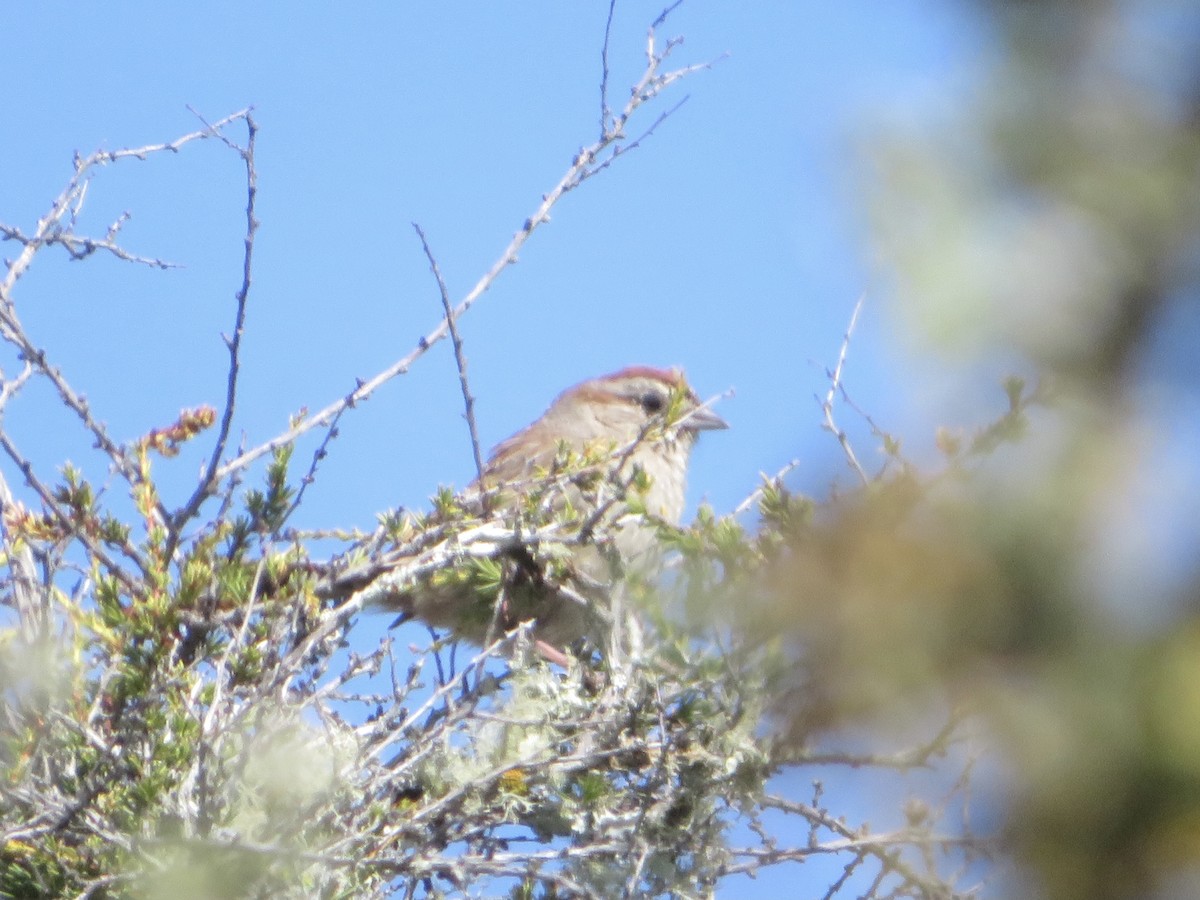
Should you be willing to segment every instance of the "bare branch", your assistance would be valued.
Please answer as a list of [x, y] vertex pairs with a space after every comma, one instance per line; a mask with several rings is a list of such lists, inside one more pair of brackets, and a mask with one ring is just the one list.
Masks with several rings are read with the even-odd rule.
[[256, 234], [259, 224], [255, 211], [257, 192], [257, 174], [254, 157], [257, 126], [251, 110], [247, 109], [242, 116], [247, 126], [247, 143], [245, 148], [240, 148], [217, 130], [215, 126], [209, 126], [210, 132], [239, 154], [244, 164], [246, 175], [247, 200], [245, 213], [246, 223], [242, 264], [242, 281], [236, 295], [236, 311], [232, 335], [224, 338], [229, 354], [229, 362], [226, 381], [226, 396], [217, 438], [199, 483], [187, 502], [168, 520], [170, 531], [167, 552], [168, 558], [178, 543], [184, 524], [193, 517], [204, 501], [213, 494], [220, 479], [214, 474], [225, 451], [231, 431], [235, 411], [240, 370], [240, 352], [252, 279], [253, 254]]
[[823, 428], [835, 436], [842, 448], [848, 462], [864, 484], [868, 484], [870, 479], [858, 460], [847, 435], [836, 423], [834, 417], [834, 402], [842, 383], [843, 371], [852, 335], [865, 299], [865, 295], [859, 298], [853, 309], [849, 324], [845, 332], [836, 365], [832, 372], [827, 371], [827, 376], [830, 380], [829, 390], [821, 407], [824, 414]]
[[761, 484], [736, 506], [732, 514], [735, 517], [742, 515], [755, 505], [762, 497], [766, 485], [780, 486], [784, 478], [800, 464], [800, 459], [792, 459], [773, 475], [768, 477], [764, 473], [760, 473]]
[[670, 108], [660, 114], [652, 124], [633, 141], [614, 147], [608, 156], [584, 172], [578, 181], [581, 182], [605, 170], [610, 166], [620, 157], [640, 147], [642, 142], [652, 136], [658, 126], [664, 122], [684, 105], [689, 98], [685, 96]]
[[[372, 395], [382, 385], [404, 373], [436, 343], [449, 335], [449, 320], [461, 317], [490, 287], [507, 267], [517, 262], [519, 252], [535, 230], [550, 219], [549, 212], [565, 194], [611, 163], [611, 159], [600, 160], [601, 155], [624, 138], [624, 127], [637, 110], [655, 97], [671, 84], [690, 73], [712, 66], [704, 63], [660, 75], [658, 69], [678, 42], [668, 42], [661, 54], [653, 53], [653, 29], [651, 29], [649, 61], [646, 70], [631, 92], [630, 99], [609, 130], [596, 141], [578, 152], [567, 170], [513, 237], [497, 259], [453, 309], [453, 317], [445, 317], [419, 340], [413, 350], [382, 371], [368, 379], [359, 381], [352, 391], [293, 427], [227, 462], [216, 471], [215, 478], [221, 479], [245, 467], [279, 447], [293, 442], [311, 429], [325, 425], [343, 409], [354, 406]], [[664, 114], [652, 125], [650, 131], [666, 118]]]
[[[956, 892], [947, 892], [945, 884], [925, 876], [913, 869], [900, 855], [899, 848], [923, 844], [934, 844], [940, 847], [961, 846], [971, 843], [961, 838], [919, 835], [907, 830], [891, 834], [872, 834], [868, 828], [853, 829], [841, 819], [816, 806], [772, 795], [765, 795], [762, 801], [762, 806], [798, 815], [818, 827], [837, 835], [841, 839], [820, 844], [814, 849], [825, 852], [836, 852], [851, 849], [860, 850], [877, 858], [883, 863], [886, 871], [891, 871], [922, 891], [922, 896], [958, 898], [967, 896]], [[813, 850], [762, 850], [748, 848], [736, 852], [755, 860], [777, 862], [785, 858], [802, 859]]]
[[34, 345], [11, 310], [4, 309], [4, 304], [0, 302], [0, 335], [18, 348], [22, 358], [53, 385], [64, 404], [75, 413], [85, 428], [93, 437], [97, 447], [105, 453], [130, 485], [144, 484], [144, 479], [125, 448], [119, 445], [110, 437], [104, 424], [94, 417], [90, 405], [85, 397], [73, 389], [61, 371], [49, 361], [45, 352]]
[[772, 749], [771, 756], [778, 764], [797, 765], [844, 765], [856, 768], [863, 767], [873, 767], [905, 770], [930, 767], [933, 760], [945, 756], [954, 744], [961, 742], [962, 738], [958, 733], [966, 718], [966, 714], [961, 710], [953, 710], [940, 730], [928, 740], [908, 749], [889, 754], [879, 753], [868, 754], [832, 751], [818, 752], [805, 749], [794, 750], [786, 747]]
[[300, 505], [308, 488], [315, 480], [317, 470], [320, 464], [328, 456], [328, 449], [331, 442], [339, 436], [338, 424], [341, 417], [340, 413], [330, 423], [322, 440], [313, 453], [308, 470], [300, 481], [300, 486], [287, 510], [281, 517], [281, 522], [287, 522]]
[[456, 317], [445, 282], [423, 231], [418, 223], [414, 222], [412, 224], [421, 241], [423, 248], [438, 286], [445, 317], [445, 322], [450, 335], [464, 403], [464, 415], [468, 426], [473, 456], [478, 477], [481, 483], [484, 475], [484, 468], [474, 411], [474, 398], [470, 390], [467, 374], [467, 365], [461, 339], [456, 326]]
[[[143, 593], [140, 584], [113, 559], [99, 542], [84, 528], [79, 527], [63, 510], [50, 489], [37, 476], [30, 461], [22, 455], [7, 433], [0, 429], [0, 446], [21, 472], [26, 482], [38, 495], [45, 507], [65, 533], [78, 539], [98, 561], [135, 597]], [[127, 546], [122, 550], [139, 568], [144, 577], [148, 570], [145, 563], [132, 547]]]
[[[19, 321], [12, 295], [14, 284], [28, 269], [40, 248], [58, 243], [79, 259], [101, 248], [126, 260], [164, 267], [170, 264], [127, 253], [116, 246], [115, 238], [127, 216], [123, 215], [111, 226], [105, 239], [99, 240], [77, 237], [70, 232], [84, 200], [93, 170], [127, 158], [145, 159], [152, 154], [166, 151], [175, 152], [190, 142], [211, 137], [230, 122], [249, 118], [249, 110], [242, 110], [201, 131], [190, 133], [171, 142], [115, 151], [98, 151], [85, 158], [75, 157], [75, 173], [29, 236], [10, 226], [5, 226], [4, 236], [22, 243], [22, 252], [9, 264], [7, 273], [0, 285], [0, 337], [14, 345], [23, 359], [54, 386], [64, 404], [75, 413], [96, 444], [131, 486], [144, 485], [144, 478], [126, 449], [112, 439], [103, 423], [95, 417], [85, 397], [73, 389], [61, 371], [49, 361], [44, 350], [37, 347]], [[157, 510], [164, 521], [170, 520], [167, 511], [159, 501]]]
[[664, 8], [650, 26], [651, 36], [651, 47], [654, 30], [661, 26], [675, 9], [682, 5], [683, 0], [675, 0], [675, 2]]
[[[94, 238], [81, 236], [63, 231], [52, 234], [42, 241], [43, 246], [61, 245], [73, 260], [82, 260], [98, 251], [104, 251], [121, 260], [164, 270], [182, 267], [178, 264], [157, 258], [143, 256], [129, 252], [117, 244], [114, 239], [117, 228], [112, 228], [105, 238]], [[33, 243], [34, 239], [27, 236], [17, 227], [0, 223], [0, 237], [26, 245]], [[83, 195], [82, 189], [77, 199], [82, 203]], [[128, 216], [124, 215], [122, 220], [127, 220]]]
[[40, 248], [48, 244], [52, 236], [61, 234], [60, 223], [69, 215], [73, 216], [87, 191], [88, 180], [93, 170], [127, 158], [145, 159], [150, 155], [166, 151], [177, 152], [188, 143], [212, 137], [228, 124], [247, 117], [249, 113], [248, 109], [227, 116], [205, 129], [184, 135], [170, 142], [114, 151], [97, 151], [86, 158], [76, 157], [74, 163], [75, 173], [59, 196], [53, 203], [50, 210], [37, 224], [34, 234], [24, 239], [22, 253], [10, 265], [4, 281], [0, 283], [0, 308], [12, 313], [12, 288], [29, 267]]
[[600, 135], [601, 139], [608, 133], [609, 125], [612, 115], [608, 100], [609, 63], [608, 56], [612, 24], [617, 0], [610, 0], [607, 16], [601, 55], [602, 70], [600, 86]]

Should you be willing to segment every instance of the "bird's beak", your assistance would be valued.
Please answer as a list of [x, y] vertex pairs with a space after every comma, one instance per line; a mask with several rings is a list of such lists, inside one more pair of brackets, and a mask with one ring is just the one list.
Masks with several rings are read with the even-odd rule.
[[691, 431], [714, 430], [720, 430], [729, 428], [728, 423], [716, 413], [705, 407], [698, 407], [687, 414], [678, 424], [680, 428]]

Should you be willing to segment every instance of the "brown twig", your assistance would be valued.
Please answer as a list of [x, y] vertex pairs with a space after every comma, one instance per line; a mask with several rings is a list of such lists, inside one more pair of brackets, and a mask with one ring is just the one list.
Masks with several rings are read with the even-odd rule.
[[[453, 317], [445, 317], [419, 340], [413, 350], [374, 376], [358, 382], [350, 392], [284, 432], [226, 462], [215, 473], [216, 479], [222, 479], [283, 445], [291, 443], [311, 429], [325, 425], [342, 410], [368, 398], [382, 385], [404, 373], [437, 342], [449, 336], [449, 321], [460, 317], [476, 303], [505, 269], [517, 262], [519, 252], [536, 229], [549, 220], [549, 212], [565, 194], [611, 163], [611, 158], [596, 163], [601, 155], [624, 137], [624, 126], [639, 108], [656, 97], [671, 84], [694, 71], [710, 67], [711, 63], [690, 66], [662, 74], [657, 71], [677, 42], [668, 42], [661, 54], [655, 52], [652, 26], [648, 46], [648, 66], [642, 77], [632, 90], [630, 99], [612, 127], [594, 143], [581, 149], [575, 156], [567, 170], [514, 235], [497, 259], [453, 309]], [[651, 130], [666, 117], [661, 115]], [[670, 7], [655, 23], [663, 20]]]
[[40, 248], [50, 243], [56, 235], [62, 235], [58, 225], [71, 213], [72, 206], [81, 201], [87, 190], [88, 179], [92, 170], [128, 158], [144, 160], [150, 155], [165, 151], [176, 152], [188, 143], [209, 138], [229, 124], [247, 116], [250, 110], [243, 110], [232, 114], [201, 130], [184, 135], [170, 142], [114, 151], [97, 151], [86, 158], [76, 155], [74, 162], [75, 173], [59, 196], [52, 204], [48, 213], [39, 220], [34, 234], [26, 239], [21, 254], [10, 263], [6, 277], [0, 284], [0, 308], [12, 312], [11, 289], [29, 267]]
[[607, 16], [601, 54], [602, 69], [600, 87], [600, 133], [601, 139], [608, 131], [608, 124], [612, 117], [608, 101], [609, 62], [608, 58], [609, 44], [616, 3], [616, 0], [610, 0]]
[[[145, 159], [152, 154], [165, 151], [175, 152], [190, 142], [211, 137], [231, 122], [249, 117], [249, 110], [243, 110], [199, 131], [182, 136], [171, 142], [115, 151], [98, 151], [86, 157], [75, 156], [74, 173], [47, 213], [39, 220], [33, 233], [27, 235], [10, 226], [5, 227], [3, 235], [22, 244], [21, 253], [11, 262], [0, 286], [0, 337], [14, 345], [23, 360], [53, 385], [63, 403], [75, 413], [96, 444], [131, 486], [143, 485], [146, 480], [126, 449], [112, 439], [103, 423], [95, 417], [86, 398], [74, 390], [61, 371], [50, 362], [44, 350], [37, 347], [19, 320], [12, 295], [13, 287], [28, 269], [36, 255], [43, 247], [59, 244], [78, 258], [103, 249], [129, 261], [162, 267], [171, 265], [162, 261], [116, 251], [115, 237], [127, 216], [118, 217], [103, 240], [76, 237], [70, 232], [85, 197], [92, 172], [96, 169], [127, 158]], [[157, 501], [157, 511], [164, 521], [169, 521], [169, 516], [161, 501]]]
[[[341, 417], [340, 413], [330, 423], [322, 440], [313, 453], [308, 470], [300, 480], [300, 485], [291, 503], [280, 519], [281, 524], [287, 522], [291, 516], [299, 507], [309, 486], [315, 482], [316, 473], [320, 463], [327, 457], [329, 444], [339, 436], [338, 424]], [[287, 530], [281, 530], [285, 535]]]
[[240, 354], [252, 277], [253, 251], [259, 222], [255, 213], [257, 193], [257, 175], [254, 156], [257, 127], [250, 108], [242, 114], [247, 126], [247, 144], [245, 148], [239, 147], [218, 131], [215, 126], [208, 126], [211, 132], [240, 155], [245, 167], [246, 175], [247, 201], [245, 212], [246, 226], [242, 264], [242, 281], [236, 295], [236, 309], [232, 336], [223, 336], [229, 355], [229, 363], [226, 380], [226, 395], [217, 437], [199, 483], [184, 505], [168, 520], [170, 531], [167, 546], [167, 557], [172, 554], [179, 541], [184, 526], [196, 513], [205, 500], [212, 496], [220, 480], [215, 474], [228, 442], [235, 412], [240, 369]]
[[[456, 323], [456, 314], [453, 308], [447, 287], [423, 230], [418, 223], [412, 222], [413, 227], [420, 239], [432, 272], [436, 280], [445, 317], [445, 322], [451, 339], [464, 405], [464, 416], [468, 426], [472, 451], [478, 478], [482, 484], [484, 467], [474, 410], [475, 399], [471, 393], [467, 373], [467, 364], [460, 335]], [[486, 515], [486, 496], [484, 499]]]

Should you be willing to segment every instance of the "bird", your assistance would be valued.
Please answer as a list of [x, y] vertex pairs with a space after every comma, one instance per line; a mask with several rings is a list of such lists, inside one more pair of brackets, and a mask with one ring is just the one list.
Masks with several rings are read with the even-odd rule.
[[[549, 660], [565, 664], [564, 649], [587, 637], [598, 643], [604, 628], [603, 600], [624, 576], [650, 568], [657, 557], [659, 522], [677, 526], [683, 516], [689, 456], [700, 432], [729, 428], [726, 421], [699, 401], [681, 370], [638, 365], [582, 382], [560, 393], [538, 419], [494, 447], [479, 477], [448, 504], [456, 513], [440, 517], [474, 523], [439, 544], [402, 540], [389, 550], [369, 550], [366, 561], [333, 576], [343, 596], [348, 588], [367, 592], [368, 606], [396, 612], [480, 645], [522, 623], [530, 622], [538, 651]], [[508, 538], [484, 544], [491, 564], [460, 567], [441, 565], [447, 547], [462, 549], [465, 536], [494, 535], [497, 520]], [[555, 534], [567, 549], [557, 557], [535, 559], [521, 533]], [[495, 578], [497, 561], [507, 573]], [[425, 523], [440, 524], [436, 515]]]

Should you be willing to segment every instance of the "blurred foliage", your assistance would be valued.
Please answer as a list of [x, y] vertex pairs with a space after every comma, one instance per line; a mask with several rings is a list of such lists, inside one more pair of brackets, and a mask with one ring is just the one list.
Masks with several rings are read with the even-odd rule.
[[[963, 461], [956, 430], [943, 428], [936, 443], [949, 460], [944, 473], [886, 484], [827, 512], [817, 527], [798, 531], [776, 565], [768, 629], [787, 632], [802, 651], [803, 675], [779, 696], [785, 721], [796, 734], [847, 714], [891, 718], [924, 695], [941, 694], [982, 712], [1000, 746], [1004, 774], [988, 801], [1007, 818], [1007, 843], [1023, 868], [1012, 895], [1069, 898], [1193, 897], [1200, 893], [1200, 574], [1194, 552], [1174, 561], [1175, 573], [1155, 572], [1159, 558], [1133, 552], [1150, 523], [1162, 535], [1187, 509], [1146, 510], [1122, 502], [1159, 476], [1162, 455], [1197, 458], [1197, 449], [1171, 446], [1162, 412], [1145, 401], [1157, 393], [1182, 401], [1166, 417], [1194, 415], [1200, 368], [1164, 376], [1155, 348], [1196, 345], [1200, 334], [1170, 334], [1178, 321], [1196, 321], [1200, 284], [1200, 7], [1175, 2], [1042, 2], [960, 3], [987, 41], [975, 66], [948, 94], [956, 100], [871, 134], [870, 207], [877, 246], [897, 277], [900, 316], [921, 348], [964, 370], [964, 385], [1001, 359], [1028, 359], [1045, 405], [1020, 452], [1005, 466]], [[1092, 568], [1115, 565], [1133, 591], [1114, 597]]]

